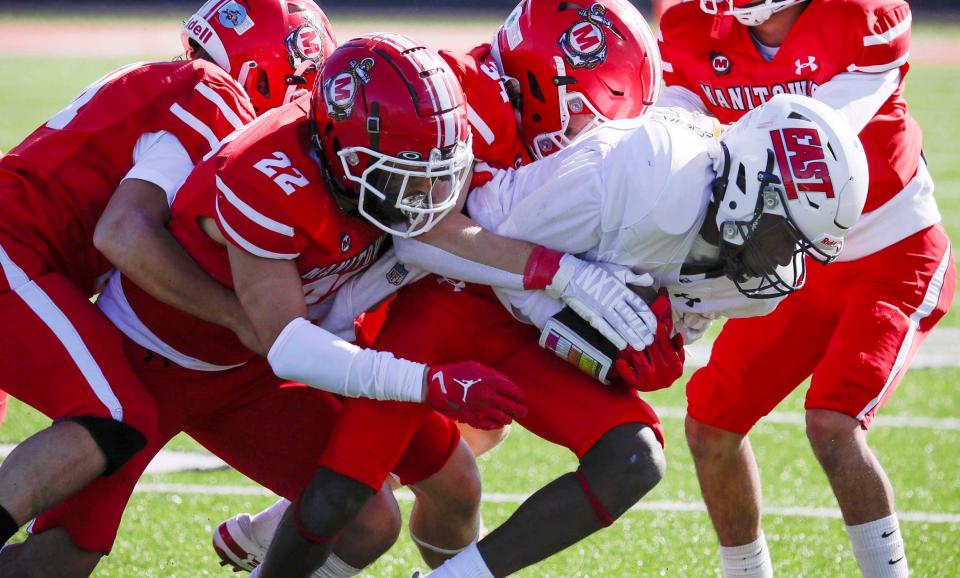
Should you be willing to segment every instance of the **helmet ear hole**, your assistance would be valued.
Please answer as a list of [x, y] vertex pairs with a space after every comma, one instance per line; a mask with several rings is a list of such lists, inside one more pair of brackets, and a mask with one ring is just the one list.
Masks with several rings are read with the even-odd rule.
[[530, 88], [531, 96], [532, 96], [542, 103], [545, 103], [546, 101], [545, 97], [535, 76], [532, 72], [528, 72], [527, 75]]
[[737, 186], [743, 194], [747, 194], [746, 187], [745, 170], [745, 166], [741, 163], [738, 170], [736, 181]]
[[258, 67], [257, 72], [257, 77], [256, 88], [257, 92], [265, 98], [270, 99], [270, 91], [269, 80], [266, 71], [262, 67]]

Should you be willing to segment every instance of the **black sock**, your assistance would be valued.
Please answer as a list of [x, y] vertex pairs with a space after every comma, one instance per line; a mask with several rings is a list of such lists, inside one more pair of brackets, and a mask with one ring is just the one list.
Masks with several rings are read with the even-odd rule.
[[19, 525], [7, 510], [2, 506], [0, 506], [0, 538], [4, 545], [19, 529]]

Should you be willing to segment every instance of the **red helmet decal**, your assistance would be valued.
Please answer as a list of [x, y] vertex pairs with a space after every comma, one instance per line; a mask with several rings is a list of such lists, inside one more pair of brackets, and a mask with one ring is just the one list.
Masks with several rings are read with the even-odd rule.
[[590, 69], [605, 61], [607, 55], [606, 28], [612, 29], [612, 23], [606, 16], [606, 7], [600, 3], [595, 3], [588, 9], [578, 8], [578, 15], [585, 19], [577, 22], [562, 34], [558, 43], [570, 65], [576, 68], [585, 68]]
[[313, 62], [318, 68], [322, 65], [324, 58], [324, 31], [312, 23], [306, 23], [291, 31], [286, 37], [285, 41], [289, 55], [291, 68], [295, 69], [304, 62]]
[[774, 149], [788, 199], [793, 200], [798, 199], [798, 192], [826, 194], [826, 198], [834, 198], [835, 194], [819, 133], [815, 128], [787, 128], [770, 131]]
[[368, 57], [358, 61], [354, 60], [350, 62], [349, 69], [335, 75], [324, 83], [323, 92], [327, 107], [328, 113], [332, 119], [340, 121], [345, 120], [352, 114], [359, 86], [369, 83], [371, 79], [370, 71], [373, 69], [375, 62], [373, 58]]

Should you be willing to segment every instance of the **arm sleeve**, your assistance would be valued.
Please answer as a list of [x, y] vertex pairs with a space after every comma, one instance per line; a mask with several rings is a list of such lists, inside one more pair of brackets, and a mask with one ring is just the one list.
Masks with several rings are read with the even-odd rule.
[[851, 72], [838, 74], [819, 87], [814, 95], [816, 99], [829, 105], [844, 116], [856, 133], [859, 133], [876, 114], [880, 108], [899, 86], [901, 79], [900, 69], [893, 69], [885, 72], [874, 73]]
[[165, 131], [142, 134], [134, 148], [133, 159], [135, 164], [126, 175], [124, 180], [133, 178], [150, 182], [164, 190], [169, 205], [171, 205], [179, 188], [193, 169], [194, 164], [188, 152], [174, 135]]
[[268, 353], [267, 360], [278, 377], [348, 397], [364, 397], [380, 400], [422, 402], [425, 365], [396, 358], [390, 353], [361, 348], [343, 340], [302, 318], [297, 318], [290, 322], [279, 335]]
[[397, 256], [406, 266], [432, 272], [439, 275], [476, 284], [515, 289], [523, 289], [523, 276], [465, 259], [440, 248], [410, 238], [405, 239], [395, 238], [394, 243]]
[[502, 289], [496, 288], [495, 293], [505, 307], [519, 320], [525, 323], [531, 324], [542, 330], [549, 319], [561, 311], [565, 306], [562, 302], [549, 296], [543, 291], [531, 291]]
[[354, 341], [354, 320], [361, 314], [373, 308], [399, 289], [423, 277], [426, 273], [416, 267], [401, 263], [392, 248], [387, 252], [370, 267], [359, 274], [354, 276], [338, 289], [333, 298], [323, 301], [320, 305], [329, 307], [317, 322], [320, 327], [334, 334], [350, 341]]

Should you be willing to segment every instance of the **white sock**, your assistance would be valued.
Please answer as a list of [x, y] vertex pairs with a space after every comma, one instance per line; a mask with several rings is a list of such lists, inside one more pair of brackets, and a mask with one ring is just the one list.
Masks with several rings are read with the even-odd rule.
[[908, 576], [908, 566], [905, 554], [904, 545], [896, 513], [884, 518], [855, 526], [845, 526], [856, 559], [862, 574], [866, 578], [899, 578]]
[[728, 578], [772, 578], [773, 574], [772, 564], [768, 547], [763, 532], [756, 541], [744, 545], [729, 547], [720, 546], [720, 551], [724, 576]]
[[358, 575], [362, 569], [355, 568], [345, 562], [333, 553], [331, 553], [323, 566], [312, 575], [315, 578], [351, 578]]
[[259, 578], [261, 572], [260, 571], [260, 566], [257, 566], [248, 576], [248, 578]]
[[473, 543], [459, 554], [448, 560], [442, 565], [427, 575], [427, 578], [494, 578], [478, 550], [476, 543]]
[[268, 508], [251, 517], [251, 526], [250, 524], [251, 537], [265, 548], [269, 546], [283, 516], [291, 502], [282, 498]]

